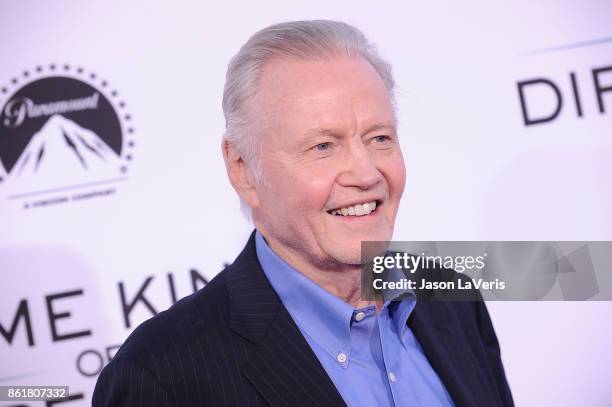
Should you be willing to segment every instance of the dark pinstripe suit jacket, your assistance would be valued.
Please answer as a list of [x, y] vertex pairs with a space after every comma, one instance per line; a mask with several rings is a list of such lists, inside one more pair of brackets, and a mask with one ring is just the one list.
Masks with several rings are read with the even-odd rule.
[[[344, 401], [266, 278], [257, 259], [253, 234], [247, 245], [235, 262], [220, 273], [204, 288], [142, 324], [129, 337], [110, 363], [104, 368], [98, 380], [93, 397], [93, 406], [345, 406]], [[499, 345], [483, 302], [418, 302], [408, 322], [433, 367], [439, 375], [457, 406], [513, 406], [512, 398], [500, 358]]]

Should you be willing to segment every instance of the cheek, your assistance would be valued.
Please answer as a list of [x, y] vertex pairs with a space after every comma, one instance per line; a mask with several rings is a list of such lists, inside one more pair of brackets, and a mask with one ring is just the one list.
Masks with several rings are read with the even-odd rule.
[[310, 165], [306, 168], [294, 169], [283, 174], [283, 183], [291, 195], [286, 194], [285, 199], [291, 201], [293, 206], [302, 209], [304, 215], [314, 212], [321, 212], [326, 206], [336, 178], [336, 173], [328, 166], [322, 167]]
[[397, 153], [392, 157], [388, 157], [388, 159], [383, 161], [380, 168], [386, 178], [390, 191], [390, 198], [398, 203], [402, 195], [404, 190], [406, 178], [406, 171], [402, 153]]
[[285, 165], [282, 171], [277, 171], [274, 175], [275, 178], [269, 182], [270, 188], [267, 189], [266, 194], [267, 201], [272, 203], [275, 213], [269, 214], [276, 217], [283, 216], [280, 212], [287, 212], [291, 214], [302, 213], [301, 219], [314, 212], [321, 212], [326, 206], [336, 178], [336, 175], [330, 166], [321, 166], [321, 168], [310, 166], [305, 168], [294, 165], [290, 167]]
[[296, 193], [300, 200], [307, 209], [319, 211], [325, 208], [330, 196], [336, 177], [335, 173], [328, 168], [305, 171], [298, 179], [296, 183]]

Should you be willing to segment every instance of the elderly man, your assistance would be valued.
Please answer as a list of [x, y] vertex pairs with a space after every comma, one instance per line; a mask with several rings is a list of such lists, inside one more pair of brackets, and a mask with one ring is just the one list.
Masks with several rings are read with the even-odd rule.
[[228, 69], [223, 101], [227, 130], [221, 145], [229, 179], [252, 217], [256, 230], [235, 262], [216, 276], [206, 287], [138, 327], [100, 376], [92, 403], [97, 406], [265, 406], [511, 406], [513, 402], [499, 355], [499, 346], [483, 302], [415, 303], [414, 299], [402, 301], [365, 301], [360, 297], [361, 241], [389, 241], [404, 187], [405, 169], [397, 133], [391, 69], [358, 29], [343, 23], [328, 21], [305, 21], [276, 24], [253, 35], [232, 60]]

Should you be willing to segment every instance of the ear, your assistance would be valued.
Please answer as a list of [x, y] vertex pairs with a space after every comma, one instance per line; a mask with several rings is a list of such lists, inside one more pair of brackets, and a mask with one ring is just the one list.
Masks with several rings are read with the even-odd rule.
[[232, 186], [239, 195], [252, 209], [257, 208], [260, 206], [259, 200], [255, 186], [256, 186], [255, 178], [252, 173], [249, 167], [243, 159], [237, 152], [235, 148], [231, 143], [224, 139], [222, 140], [221, 146], [227, 173]]

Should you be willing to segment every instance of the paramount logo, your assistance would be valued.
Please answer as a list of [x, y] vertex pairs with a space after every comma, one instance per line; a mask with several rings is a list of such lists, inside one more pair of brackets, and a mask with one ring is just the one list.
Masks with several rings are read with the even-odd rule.
[[[23, 81], [11, 81], [20, 84], [13, 94], [3, 90], [6, 95], [0, 107], [0, 197], [21, 203], [23, 210], [79, 200], [81, 196], [111, 196], [118, 187], [111, 185], [127, 180], [127, 172], [133, 158], [133, 138], [132, 116], [126, 109], [126, 103], [116, 89], [110, 87], [108, 82], [78, 67], [73, 74], [67, 64], [60, 77], [54, 72], [47, 73], [42, 67], [37, 67], [36, 74], [24, 70]], [[84, 81], [85, 77], [96, 80], [100, 83]], [[76, 193], [83, 188], [87, 191]]]
[[44, 116], [52, 116], [56, 114], [87, 110], [93, 110], [98, 109], [98, 105], [100, 94], [95, 91], [91, 96], [45, 103], [35, 104], [29, 97], [21, 97], [10, 100], [6, 105], [4, 111], [5, 118], [2, 124], [7, 128], [17, 128], [24, 122], [26, 118], [34, 118]]

